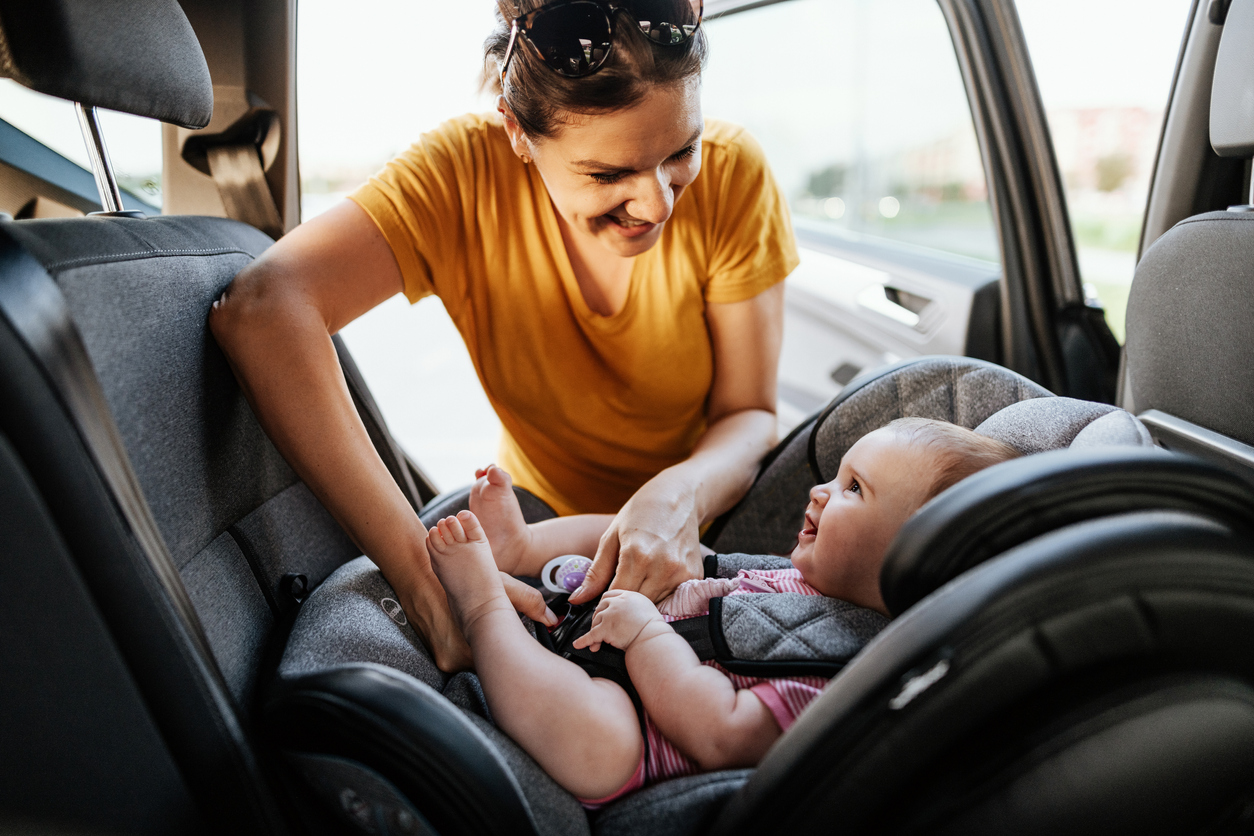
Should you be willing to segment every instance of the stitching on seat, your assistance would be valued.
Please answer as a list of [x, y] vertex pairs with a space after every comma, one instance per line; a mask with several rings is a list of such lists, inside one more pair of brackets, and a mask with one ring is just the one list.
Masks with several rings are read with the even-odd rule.
[[209, 248], [189, 249], [162, 249], [148, 250], [117, 254], [85, 256], [52, 263], [45, 265], [45, 269], [51, 271], [87, 264], [100, 264], [120, 261], [129, 259], [161, 257], [214, 255], [225, 254], [239, 254], [254, 257], [252, 253], [238, 248]]
[[766, 620], [779, 629], [782, 635], [775, 639], [766, 651], [767, 655], [775, 651], [781, 643], [789, 639], [794, 639], [817, 655], [822, 655], [823, 648], [802, 636], [796, 635], [794, 631], [807, 627], [816, 622], [833, 617], [837, 614], [831, 611], [821, 611], [790, 627], [774, 615], [747, 603], [741, 607], [736, 608], [740, 611], [740, 615], [732, 614], [733, 623], [740, 617], [748, 617], [755, 615]]

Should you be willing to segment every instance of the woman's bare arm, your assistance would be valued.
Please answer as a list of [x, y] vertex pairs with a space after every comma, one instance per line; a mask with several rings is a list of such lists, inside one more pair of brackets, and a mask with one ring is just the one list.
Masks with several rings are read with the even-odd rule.
[[686, 579], [702, 577], [702, 558], [698, 541], [700, 526], [732, 507], [749, 490], [762, 459], [776, 442], [776, 383], [783, 327], [783, 282], [743, 302], [708, 305], [707, 320], [714, 352], [714, 377], [708, 406], [708, 428], [688, 459], [661, 472], [639, 489], [620, 511], [602, 539], [586, 584], [570, 598], [575, 604], [592, 599], [607, 587], [636, 590], [653, 600], [660, 600]]
[[[470, 650], [452, 621], [445, 595], [431, 568], [425, 545], [425, 529], [377, 454], [351, 401], [331, 339], [344, 325], [402, 290], [402, 277], [390, 248], [370, 217], [356, 204], [346, 201], [293, 230], [238, 275], [211, 313], [209, 322], [259, 420], [281, 453], [357, 544], [378, 565], [398, 595], [408, 617], [426, 641], [438, 666], [447, 671], [470, 666]], [[538, 594], [525, 605], [542, 616], [543, 603]]]

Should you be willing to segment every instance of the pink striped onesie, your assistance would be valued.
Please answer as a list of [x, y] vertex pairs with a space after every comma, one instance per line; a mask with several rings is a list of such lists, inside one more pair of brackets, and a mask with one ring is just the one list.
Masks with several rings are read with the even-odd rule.
[[[799, 569], [790, 568], [777, 570], [741, 570], [735, 579], [703, 579], [687, 581], [678, 588], [672, 598], [664, 601], [661, 610], [668, 622], [708, 614], [709, 598], [754, 593], [790, 592], [808, 595], [822, 594], [803, 580]], [[727, 676], [738, 690], [749, 689], [763, 702], [783, 731], [787, 730], [806, 706], [819, 696], [829, 679], [812, 676], [767, 679], [744, 676], [732, 673], [713, 661], [703, 661]], [[580, 799], [587, 809], [596, 809], [640, 788], [666, 779], [699, 773], [701, 769], [663, 736], [646, 713], [645, 724], [648, 737], [647, 754], [627, 784], [609, 796], [596, 800]]]

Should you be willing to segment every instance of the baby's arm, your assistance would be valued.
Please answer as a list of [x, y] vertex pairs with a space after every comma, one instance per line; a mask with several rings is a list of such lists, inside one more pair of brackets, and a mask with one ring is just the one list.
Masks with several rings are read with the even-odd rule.
[[692, 760], [707, 770], [755, 766], [782, 732], [770, 711], [752, 691], [736, 689], [729, 678], [715, 669], [702, 664], [686, 641], [670, 628], [650, 600], [637, 593], [610, 589], [601, 601], [590, 632], [576, 641], [574, 646], [598, 649], [603, 641], [625, 651], [628, 672], [645, 708], [661, 732]]

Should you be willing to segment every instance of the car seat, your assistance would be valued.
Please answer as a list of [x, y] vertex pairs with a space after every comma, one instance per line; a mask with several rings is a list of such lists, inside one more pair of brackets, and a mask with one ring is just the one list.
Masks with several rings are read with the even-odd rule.
[[[804, 507], [807, 488], [834, 471], [841, 455], [858, 435], [904, 415], [923, 415], [967, 423], [1031, 452], [1066, 447], [993, 467], [940, 495], [910, 522], [895, 542], [884, 572], [884, 593], [898, 615], [976, 565], [1066, 527], [1115, 520], [1163, 519], [1246, 537], [1254, 496], [1248, 484], [1208, 465], [1154, 450], [1144, 427], [1129, 414], [1112, 406], [1054, 397], [1022, 377], [991, 364], [965, 358], [921, 358], [863, 378], [777, 450], [750, 495], [778, 497], [791, 516]], [[445, 701], [434, 693], [439, 686], [394, 661], [408, 628], [391, 622], [379, 601], [389, 592], [377, 570], [363, 558], [338, 570], [310, 599], [295, 623], [267, 714], [278, 742], [330, 799], [347, 789], [360, 798], [359, 781], [390, 787], [372, 794], [378, 817], [423, 814], [437, 832], [585, 833], [587, 826], [569, 798], [488, 722], [485, 704], [471, 681]], [[771, 800], [780, 790], [754, 791], [770, 778], [739, 769], [664, 782], [605, 808], [591, 822], [592, 833], [700, 833], [732, 798], [726, 817], [728, 831], [773, 830], [782, 813]], [[884, 639], [874, 641], [834, 682], [831, 689], [875, 658], [885, 663]], [[789, 787], [810, 787], [817, 779], [800, 766], [773, 775]], [[913, 657], [887, 663], [897, 678], [920, 663]], [[750, 531], [740, 520], [727, 520], [713, 542], [723, 547], [734, 524]], [[795, 746], [791, 729], [763, 765]], [[484, 793], [476, 803], [454, 795], [447, 782], [466, 795], [472, 785]], [[835, 809], [807, 798], [803, 806], [832, 817]], [[1017, 592], [1026, 579], [1013, 574], [1008, 586]], [[732, 514], [761, 514], [747, 502]], [[442, 745], [433, 742], [441, 734], [455, 737]], [[817, 827], [818, 815], [797, 826]]]
[[[589, 817], [485, 717], [473, 676], [443, 677], [417, 649], [376, 573], [264, 437], [204, 325], [210, 304], [240, 268], [271, 242], [255, 229], [217, 218], [102, 218], [0, 223], [0, 533], [7, 554], [0, 586], [0, 652], [6, 679], [0, 808], [27, 817], [57, 808], [100, 830], [263, 833], [336, 831], [331, 809], [350, 833], [699, 833], [871, 823], [886, 808], [902, 828], [1014, 822], [1023, 810], [1094, 811], [1093, 823], [1132, 821], [1126, 808], [1093, 791], [1087, 807], [1060, 791], [1059, 764], [1093, 763], [1092, 750], [1118, 753], [1109, 796], [1176, 802], [1240, 819], [1242, 795], [1223, 776], [1249, 774], [1248, 652], [1230, 639], [1251, 634], [1250, 544], [1238, 521], [1254, 513], [1248, 484], [1226, 471], [1147, 449], [1138, 425], [1109, 408], [1055, 398], [1014, 373], [962, 358], [922, 360], [852, 384], [835, 404], [782, 445], [750, 495], [780, 502], [799, 483], [831, 471], [847, 435], [901, 412], [984, 423], [1024, 400], [1041, 400], [1075, 415], [1072, 449], [1002, 464], [945, 493], [915, 518], [885, 573], [885, 597], [909, 609], [858, 656], [758, 768], [680, 778], [640, 792]], [[199, 48], [173, 0], [110, 5], [118, 26], [99, 27], [97, 3], [59, 0], [39, 5], [0, 3], [0, 21], [8, 44], [52, 38], [56, 48], [40, 54], [70, 55], [59, 94], [90, 102], [99, 78], [126, 91], [120, 109], [197, 125], [207, 114], [157, 112], [152, 102], [202, 101], [208, 78], [174, 60], [152, 94], [153, 72], [121, 62], [86, 72], [101, 55], [199, 56]], [[1151, 480], [1197, 482], [1192, 500], [1160, 507], [1161, 490], [1099, 515], [1069, 500], [1068, 471], [1114, 474], [1097, 498]], [[1029, 517], [1049, 520], [1044, 534], [1027, 524], [989, 549], [977, 545], [1000, 534], [997, 515], [1048, 468], [1058, 485]], [[754, 529], [776, 517], [743, 502], [714, 536], [724, 552]], [[1180, 763], [1145, 753], [1144, 725], [1170, 729]], [[953, 540], [943, 572], [909, 555], [928, 555], [928, 526]], [[409, 471], [376, 421], [371, 435], [401, 484]], [[1083, 450], [1084, 433], [1135, 440], [1127, 451]], [[967, 509], [993, 509], [966, 535]], [[1027, 436], [1011, 414], [1000, 431]]]

